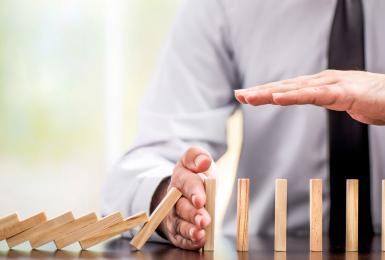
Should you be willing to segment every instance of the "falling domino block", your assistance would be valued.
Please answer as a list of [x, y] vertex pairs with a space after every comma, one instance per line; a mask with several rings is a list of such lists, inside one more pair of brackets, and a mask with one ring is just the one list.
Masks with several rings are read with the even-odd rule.
[[358, 197], [359, 189], [358, 184], [358, 180], [354, 179], [348, 179], [346, 185], [346, 251], [358, 251]]
[[86, 249], [97, 244], [113, 237], [127, 231], [132, 228], [140, 224], [142, 224], [148, 221], [148, 218], [146, 213], [145, 212], [141, 212], [129, 217], [123, 222], [116, 224], [105, 229], [99, 233], [90, 237], [85, 238], [79, 242], [82, 249]]
[[122, 222], [123, 220], [121, 213], [118, 212], [107, 216], [96, 222], [86, 226], [80, 229], [78, 229], [70, 233], [65, 234], [56, 239], [55, 240], [56, 248], [61, 249], [80, 240], [84, 238], [95, 234], [115, 224]]
[[73, 216], [71, 212], [68, 212], [48, 221], [43, 222], [27, 230], [9, 238], [6, 240], [9, 247], [11, 248], [24, 242], [31, 239], [37, 238], [47, 232], [49, 232], [61, 225], [62, 225], [74, 220]]
[[15, 212], [14, 214], [9, 215], [0, 219], [0, 241], [6, 238], [6, 230], [13, 226], [15, 226], [19, 221], [18, 216]]
[[287, 179], [276, 179], [275, 186], [275, 228], [274, 247], [275, 251], [286, 251], [286, 234], [287, 212]]
[[381, 226], [382, 224], [381, 237], [381, 245], [382, 251], [385, 251], [385, 180], [382, 180], [382, 221]]
[[35, 226], [40, 224], [46, 221], [46, 216], [44, 212], [41, 212], [37, 214], [22, 221], [14, 222], [3, 230], [3, 236], [8, 239]]
[[216, 187], [216, 179], [214, 178], [206, 178], [204, 184], [205, 184], [206, 198], [206, 203], [205, 207], [211, 218], [211, 223], [207, 226], [205, 230], [206, 232], [206, 241], [204, 247], [204, 251], [212, 251], [214, 250], [214, 246], [215, 216], [215, 209]]
[[237, 251], [248, 251], [248, 224], [249, 202], [249, 179], [238, 179], [237, 200]]
[[33, 249], [41, 246], [49, 242], [53, 241], [59, 237], [72, 232], [78, 229], [80, 229], [84, 227], [93, 223], [97, 222], [97, 217], [95, 213], [91, 213], [84, 216], [57, 227], [57, 228], [53, 229], [49, 232], [44, 233], [37, 237], [35, 236], [29, 240], [30, 243]]
[[131, 241], [130, 244], [138, 250], [142, 248], [142, 247], [159, 225], [169, 212], [174, 206], [178, 200], [183, 194], [176, 188], [172, 187], [165, 196], [153, 212], [150, 217], [148, 221], [142, 228], [135, 236]]
[[311, 179], [310, 182], [310, 240], [310, 251], [322, 251], [322, 229], [323, 231], [322, 224], [323, 211], [322, 190], [322, 179]]

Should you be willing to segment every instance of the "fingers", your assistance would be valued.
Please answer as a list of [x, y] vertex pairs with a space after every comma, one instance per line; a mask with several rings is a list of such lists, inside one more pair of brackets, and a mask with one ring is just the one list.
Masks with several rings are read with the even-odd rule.
[[290, 91], [283, 93], [274, 93], [272, 94], [275, 105], [276, 104], [285, 106], [290, 105], [296, 105], [311, 104], [328, 108], [333, 110], [342, 111], [348, 110], [351, 106], [352, 100], [348, 95], [345, 95], [343, 89], [333, 85], [327, 85], [327, 86], [307, 88]]
[[255, 87], [245, 90], [235, 90], [235, 96], [238, 101], [243, 104], [258, 105], [271, 104], [275, 104], [275, 100], [271, 97], [273, 93], [284, 93], [290, 91], [302, 89], [312, 87], [319, 87], [334, 84], [338, 81], [334, 74], [330, 73], [326, 73], [322, 72], [317, 74], [298, 77], [293, 79], [286, 80], [263, 85]]
[[179, 189], [182, 193], [184, 197], [188, 199], [196, 208], [201, 208], [205, 205], [206, 197], [203, 180], [200, 175], [194, 173], [190, 171], [184, 167], [178, 162], [175, 168], [171, 180], [170, 185], [175, 187]]
[[205, 230], [197, 228], [192, 224], [182, 219], [171, 213], [167, 216], [166, 232], [168, 239], [176, 246], [185, 249], [194, 250], [203, 247], [205, 240]]
[[205, 242], [205, 240], [204, 239], [197, 241], [192, 241], [187, 239], [180, 235], [176, 235], [173, 239], [175, 241], [172, 241], [174, 245], [176, 245], [181, 248], [183, 249], [190, 250], [197, 250], [203, 247]]
[[175, 214], [180, 218], [193, 224], [198, 228], [203, 229], [207, 227], [210, 223], [211, 219], [208, 213], [205, 208], [201, 208], [199, 209], [195, 208], [189, 200], [183, 197], [179, 199], [175, 207]]
[[288, 84], [287, 84], [280, 86], [271, 86], [271, 87], [267, 89], [257, 90], [250, 91], [245, 93], [237, 94], [238, 98], [243, 98], [244, 102], [244, 104], [248, 104], [256, 106], [256, 105], [273, 104], [272, 93], [277, 92], [286, 92], [292, 90], [298, 89], [299, 85], [292, 83]]

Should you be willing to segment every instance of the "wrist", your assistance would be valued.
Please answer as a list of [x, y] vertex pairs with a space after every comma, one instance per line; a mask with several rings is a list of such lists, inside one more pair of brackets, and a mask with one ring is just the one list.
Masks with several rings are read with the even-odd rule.
[[[160, 182], [153, 195], [151, 200], [150, 207], [150, 215], [155, 210], [158, 205], [167, 193], [167, 190], [169, 186], [171, 178], [171, 176], [167, 176], [169, 177], [166, 177]], [[163, 224], [162, 222], [156, 230], [156, 231], [158, 234], [160, 236], [165, 239], [167, 239], [167, 237], [163, 231]]]

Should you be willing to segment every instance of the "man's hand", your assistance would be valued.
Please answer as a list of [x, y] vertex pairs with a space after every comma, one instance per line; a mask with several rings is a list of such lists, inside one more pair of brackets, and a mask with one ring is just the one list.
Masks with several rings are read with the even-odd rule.
[[208, 152], [200, 148], [192, 147], [187, 151], [176, 165], [174, 169], [168, 189], [171, 187], [176, 187], [182, 192], [183, 196], [179, 199], [174, 208], [161, 223], [160, 229], [175, 246], [185, 249], [194, 250], [198, 249], [204, 246], [205, 240], [205, 228], [210, 224], [211, 219], [204, 207], [206, 201], [206, 197], [204, 185], [204, 179], [210, 174], [209, 171], [212, 161], [211, 157]]
[[240, 103], [254, 105], [273, 104], [285, 106], [288, 105], [294, 105], [311, 104], [338, 111], [346, 111], [353, 118], [363, 123], [385, 125], [385, 75], [360, 71], [349, 71], [327, 70], [317, 74], [304, 76], [292, 79], [280, 81], [245, 89], [235, 91], [235, 96]]

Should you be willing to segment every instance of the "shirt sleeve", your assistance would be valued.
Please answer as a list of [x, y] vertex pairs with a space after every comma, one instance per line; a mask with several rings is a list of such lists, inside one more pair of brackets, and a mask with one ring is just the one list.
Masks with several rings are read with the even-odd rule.
[[[102, 211], [104, 215], [118, 210], [128, 216], [141, 211], [149, 212], [150, 204], [154, 191], [163, 178], [171, 175], [175, 164], [186, 150], [193, 145], [199, 146], [209, 151], [216, 161], [226, 150], [226, 121], [236, 108], [236, 103], [233, 97], [233, 89], [239, 87], [239, 79], [232, 53], [224, 6], [217, 0], [188, 0], [183, 3], [170, 36], [163, 52], [154, 77], [147, 91], [140, 108], [139, 121], [139, 133], [133, 145], [108, 177], [102, 190]], [[157, 241], [165, 241], [155, 233], [151, 239]], [[137, 228], [125, 234], [131, 237], [139, 230]]]

